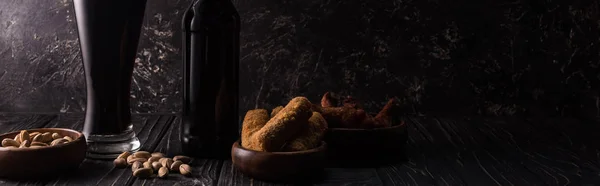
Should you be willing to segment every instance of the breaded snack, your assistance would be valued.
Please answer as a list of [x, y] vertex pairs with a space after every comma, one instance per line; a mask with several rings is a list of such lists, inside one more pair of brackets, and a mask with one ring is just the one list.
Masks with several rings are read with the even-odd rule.
[[358, 109], [361, 109], [362, 107], [359, 102], [359, 101], [354, 98], [350, 96], [347, 96], [343, 101], [343, 106], [346, 107]]
[[338, 103], [338, 101], [330, 92], [326, 92], [323, 96], [321, 100], [321, 107], [337, 107]]
[[272, 118], [258, 131], [252, 136], [252, 142], [256, 142], [259, 146], [258, 150], [270, 152], [281, 151], [287, 141], [291, 140], [300, 130], [302, 126], [306, 124], [312, 115], [311, 107], [312, 105], [308, 99], [304, 97], [296, 97], [291, 100], [283, 109]]
[[272, 110], [271, 115], [271, 119], [273, 117], [280, 111], [285, 107], [281, 106], [277, 106], [279, 107], [276, 107]]
[[269, 118], [269, 116], [267, 110], [263, 109], [256, 109], [252, 110], [248, 110], [246, 114], [243, 121], [242, 131], [241, 138], [242, 147], [253, 150], [257, 150], [258, 148], [256, 143], [252, 141], [251, 137], [255, 132], [259, 130], [268, 122]]
[[312, 104], [311, 110], [314, 112], [317, 112], [322, 113], [323, 111], [321, 106], [317, 104]]
[[292, 140], [288, 142], [284, 148], [285, 151], [300, 151], [312, 149], [318, 147], [321, 143], [324, 134], [328, 127], [327, 123], [320, 113], [316, 112], [313, 112], [311, 117], [309, 118], [307, 127], [303, 130]]
[[392, 117], [397, 106], [396, 104], [396, 100], [393, 98], [391, 98], [378, 114], [374, 117], [376, 127], [378, 128], [385, 127], [391, 127]]
[[321, 113], [327, 122], [330, 128], [359, 128], [361, 123], [365, 119], [367, 115], [365, 111], [361, 109], [357, 109], [346, 107], [326, 107], [328, 108], [323, 108]]

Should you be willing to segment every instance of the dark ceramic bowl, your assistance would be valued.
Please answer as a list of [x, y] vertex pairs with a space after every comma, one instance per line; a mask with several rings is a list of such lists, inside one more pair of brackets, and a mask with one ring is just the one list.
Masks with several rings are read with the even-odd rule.
[[340, 167], [347, 167], [378, 166], [378, 165], [394, 163], [405, 159], [404, 148], [407, 140], [406, 125], [401, 119], [398, 124], [391, 127], [384, 128], [366, 129], [336, 128], [331, 128], [326, 132], [325, 141], [328, 145], [327, 157], [330, 164]]
[[[54, 178], [62, 173], [77, 169], [80, 164], [84, 159], [86, 155], [86, 149], [87, 147], [85, 138], [83, 134], [75, 130], [59, 128], [40, 128], [38, 129], [27, 129], [28, 132], [38, 132], [42, 133], [46, 132], [57, 133], [63, 136], [67, 136], [72, 137], [73, 141], [63, 144], [52, 146], [37, 148], [4, 148], [0, 147], [0, 177], [4, 179], [17, 180], [26, 180], [49, 179]], [[0, 140], [7, 138], [13, 138], [21, 132], [16, 131], [0, 135]]]
[[325, 158], [325, 152], [327, 145], [323, 141], [322, 145], [314, 149], [304, 151], [288, 152], [264, 152], [251, 150], [243, 148], [240, 144], [240, 140], [233, 144], [231, 153], [233, 165], [244, 174], [250, 177], [261, 180], [280, 182], [296, 182], [309, 180], [320, 177], [320, 175], [323, 171]]

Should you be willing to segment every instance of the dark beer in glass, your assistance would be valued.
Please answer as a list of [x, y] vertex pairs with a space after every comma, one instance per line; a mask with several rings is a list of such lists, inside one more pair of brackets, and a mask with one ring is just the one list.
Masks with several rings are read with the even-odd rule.
[[87, 92], [87, 104], [83, 131], [88, 141], [88, 158], [113, 158], [124, 151], [135, 151], [139, 149], [140, 143], [132, 129], [129, 98], [134, 64], [146, 4], [146, 0], [74, 0], [74, 6], [85, 75]]

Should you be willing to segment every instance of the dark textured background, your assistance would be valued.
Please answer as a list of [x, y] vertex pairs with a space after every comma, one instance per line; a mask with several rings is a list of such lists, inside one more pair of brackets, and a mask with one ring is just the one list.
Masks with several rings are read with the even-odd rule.
[[[375, 112], [391, 97], [398, 97], [412, 104], [419, 113], [451, 113], [497, 115], [567, 115], [595, 119], [599, 118], [600, 13], [598, 1], [581, 1], [553, 0], [477, 1], [345, 0], [255, 0], [251, 1], [234, 1], [242, 18], [241, 49], [241, 110], [257, 107], [271, 108], [284, 103], [294, 96], [303, 95], [315, 101], [327, 90], [351, 95], [366, 100], [365, 106]], [[85, 86], [72, 5], [70, 0], [0, 0], [0, 112], [83, 112], [85, 107]], [[131, 94], [133, 112], [145, 113], [150, 112], [168, 113], [181, 111], [180, 17], [190, 0], [149, 0], [139, 48]]]

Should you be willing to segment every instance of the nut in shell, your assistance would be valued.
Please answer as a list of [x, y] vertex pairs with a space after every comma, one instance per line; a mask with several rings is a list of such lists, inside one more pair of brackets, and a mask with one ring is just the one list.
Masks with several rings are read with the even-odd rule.
[[51, 135], [52, 139], [55, 139], [53, 140], [58, 139], [62, 138], [62, 137], [60, 134], [56, 133], [52, 133]]
[[165, 157], [165, 155], [163, 153], [159, 152], [155, 152], [151, 154], [152, 157], [156, 157], [161, 158]]
[[144, 162], [143, 165], [144, 168], [149, 168], [153, 169], [153, 168], [150, 162]]
[[74, 140], [69, 136], [64, 136], [63, 139], [68, 140], [66, 141], [70, 142]]
[[42, 134], [38, 134], [32, 138], [32, 141], [35, 142], [39, 142], [46, 143], [44, 142], [45, 140], [44, 135]]
[[32, 139], [36, 136], [40, 134], [40, 132], [33, 132], [29, 134], [30, 139]]
[[182, 164], [181, 166], [180, 164], [179, 170], [180, 174], [186, 176], [190, 176], [192, 174], [192, 170], [190, 166], [187, 164]]
[[31, 142], [29, 140], [25, 140], [22, 142], [21, 143], [19, 147], [20, 148], [25, 148], [30, 147]]
[[8, 147], [10, 146], [15, 147], [19, 147], [20, 145], [20, 143], [14, 140], [15, 139], [6, 138], [2, 140], [2, 147]]
[[127, 165], [126, 159], [122, 158], [116, 158], [113, 162], [113, 163], [115, 166], [115, 167], [119, 168], [123, 168], [127, 167], [128, 163]]
[[170, 168], [173, 163], [173, 160], [169, 158], [165, 158], [161, 159], [161, 165], [164, 167]]
[[170, 170], [175, 172], [179, 171], [180, 166], [183, 164], [182, 162], [178, 160], [179, 161], [175, 161], [171, 164], [170, 169]]
[[65, 139], [61, 138], [57, 139], [56, 139], [52, 141], [50, 145], [53, 146], [63, 144], [69, 142]]
[[159, 162], [152, 162], [151, 164], [154, 170], [157, 171], [162, 167], [161, 163]]
[[169, 172], [169, 170], [165, 167], [161, 167], [158, 171], [158, 177], [161, 178], [166, 178], [168, 176]]
[[122, 153], [116, 158], [122, 158], [126, 160], [131, 154], [129, 151], [126, 151]]
[[26, 130], [21, 130], [18, 136], [20, 144], [21, 143], [24, 141], [31, 141], [29, 134]]
[[19, 145], [21, 141], [18, 134], [14, 137], [14, 139], [13, 140], [17, 142], [19, 142]]
[[148, 160], [148, 162], [153, 162], [151, 163], [159, 161], [161, 158], [162, 157], [150, 157]]
[[132, 168], [131, 166], [132, 171], [135, 171], [140, 168], [143, 168], [143, 166], [142, 162], [137, 161], [132, 163]]
[[180, 161], [184, 163], [184, 164], [188, 164], [190, 163], [192, 159], [190, 157], [186, 156], [185, 156], [180, 155], [176, 156], [172, 159], [175, 161]]
[[136, 152], [132, 155], [137, 158], [142, 158], [147, 159], [151, 157], [151, 154], [149, 152], [145, 151], [140, 151]]
[[153, 172], [153, 170], [149, 168], [140, 168], [134, 171], [133, 172], [133, 176], [140, 178], [148, 178], [152, 176]]
[[44, 132], [45, 133], [42, 133], [43, 138], [41, 139], [44, 140], [40, 142], [49, 143], [55, 139], [52, 137], [52, 133], [48, 132]]
[[138, 162], [142, 163], [147, 161], [147, 159], [141, 158], [137, 158], [130, 156], [133, 158], [129, 158], [128, 156], [128, 164], [133, 164], [134, 162]]

